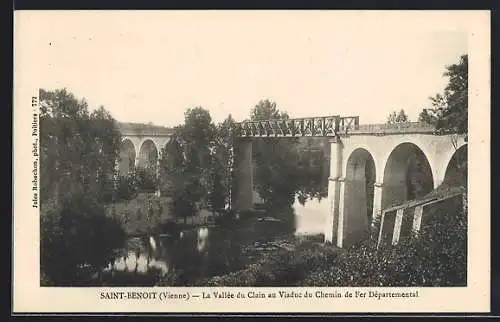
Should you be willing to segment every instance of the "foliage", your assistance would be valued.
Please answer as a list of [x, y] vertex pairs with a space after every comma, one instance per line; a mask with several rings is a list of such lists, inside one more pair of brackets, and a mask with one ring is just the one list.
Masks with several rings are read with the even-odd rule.
[[297, 193], [298, 195], [298, 200], [302, 205], [309, 199], [316, 198], [320, 200], [327, 197], [328, 192], [327, 190], [328, 186], [329, 162], [330, 158], [327, 154], [327, 150], [322, 146], [311, 149], [316, 143], [310, 141], [316, 141], [315, 138], [306, 142], [307, 146], [299, 146], [297, 150], [298, 158], [297, 170], [299, 185]]
[[432, 107], [428, 109], [424, 109], [419, 116], [419, 121], [434, 125], [437, 130], [451, 131], [458, 133], [467, 133], [468, 129], [467, 121], [468, 119], [468, 55], [462, 55], [458, 63], [447, 66], [444, 76], [449, 78], [448, 83], [442, 94], [438, 94], [430, 98]]
[[[162, 160], [160, 160], [162, 189], [172, 198], [171, 207], [172, 214], [186, 218], [195, 215], [199, 205], [205, 205], [209, 203], [208, 196], [211, 194], [213, 177], [211, 171], [213, 164], [213, 151], [216, 133], [216, 128], [211, 119], [209, 112], [200, 107], [186, 110], [184, 124], [175, 128], [175, 132], [172, 141], [173, 143], [168, 145], [163, 156]], [[173, 156], [168, 152], [174, 152]]]
[[64, 89], [51, 92], [41, 89], [40, 94], [40, 140], [41, 162], [41, 198], [42, 202], [55, 194], [66, 192], [82, 187], [86, 192], [93, 193], [104, 202], [110, 202], [113, 197], [115, 169], [115, 162], [119, 155], [121, 137], [114, 120], [108, 112], [102, 107], [92, 112], [88, 111], [88, 106], [85, 100], [77, 100], [73, 94]]
[[401, 109], [397, 114], [396, 111], [394, 111], [388, 116], [387, 120], [387, 124], [392, 124], [405, 123], [409, 122], [409, 119], [407, 115], [403, 109]]
[[212, 211], [221, 213], [225, 210], [231, 208], [231, 197], [232, 185], [236, 184], [236, 180], [233, 169], [233, 163], [234, 153], [233, 149], [235, 142], [234, 134], [236, 130], [236, 123], [230, 114], [223, 122], [217, 125], [215, 139], [213, 148], [211, 168], [211, 180], [212, 188], [210, 191], [209, 200]]
[[149, 193], [153, 193], [157, 190], [158, 182], [156, 173], [156, 169], [138, 167], [133, 174], [134, 179], [132, 181], [136, 188], [141, 192]]
[[418, 237], [410, 236], [402, 236], [397, 246], [381, 245], [377, 250], [376, 239], [367, 240], [346, 249], [340, 249], [334, 246], [307, 241], [297, 244], [294, 250], [283, 250], [262, 256], [260, 260], [239, 271], [199, 281], [198, 286], [305, 286], [354, 287], [361, 286], [365, 287], [416, 286], [467, 286], [467, 214], [460, 212], [457, 200], [452, 200], [428, 212]]
[[[327, 192], [328, 162], [328, 157], [323, 146], [314, 147], [317, 143], [313, 137], [310, 141], [303, 138], [270, 138], [256, 139], [253, 143], [253, 156], [256, 166], [254, 180], [256, 190], [259, 194], [270, 207], [290, 206], [295, 200], [297, 193], [300, 202], [304, 203], [308, 198], [326, 198]], [[251, 113], [251, 120], [288, 119], [288, 114], [278, 109], [276, 103], [268, 100], [261, 100], [254, 108]]]
[[[272, 207], [292, 204], [295, 198], [295, 194], [299, 187], [297, 167], [299, 158], [295, 148], [298, 143], [298, 138], [292, 138], [288, 139], [280, 138], [270, 138], [256, 139], [253, 143], [253, 159], [256, 164], [254, 180], [256, 190], [264, 201], [264, 202]], [[251, 110], [251, 120], [288, 119], [288, 114], [279, 110], [275, 102], [267, 100], [262, 100]]]
[[130, 173], [125, 176], [119, 176], [117, 182], [116, 201], [126, 200], [130, 200], [136, 197], [138, 192], [138, 186], [137, 179], [134, 173]]
[[[213, 124], [209, 112], [200, 107], [186, 110], [184, 124], [176, 127], [172, 139], [163, 151], [160, 161], [160, 189], [163, 195], [172, 196], [171, 211], [177, 215], [185, 218], [195, 215], [199, 207], [207, 207], [215, 213], [220, 213], [232, 207], [232, 189], [237, 186], [233, 163], [235, 157], [233, 147], [237, 144], [235, 136], [236, 124], [230, 114], [226, 120], [218, 124]], [[324, 149], [312, 151], [305, 150], [300, 146], [297, 138], [286, 140], [270, 138], [263, 140], [254, 140], [253, 157], [256, 163], [254, 182], [257, 190], [270, 207], [290, 206], [294, 201], [296, 195], [299, 191], [303, 203], [308, 197], [326, 197], [326, 157]], [[255, 120], [274, 118], [288, 118], [287, 114], [279, 111], [275, 103], [265, 100], [259, 102], [252, 111], [251, 118]]]
[[113, 257], [115, 249], [122, 247], [125, 240], [125, 233], [119, 222], [105, 215], [105, 210], [94, 196], [85, 195], [82, 190], [78, 193], [64, 196], [59, 205], [51, 199], [41, 205], [41, 270], [48, 280], [57, 285], [74, 285], [85, 280], [89, 277], [82, 274], [84, 268], [88, 268], [93, 272], [98, 272], [104, 268]]
[[242, 287], [251, 286], [290, 286], [295, 285], [308, 276], [311, 270], [328, 267], [333, 260], [338, 256], [340, 250], [314, 242], [304, 241], [306, 242], [299, 242], [294, 251], [290, 251], [284, 249], [274, 253], [263, 255], [258, 262], [248, 265], [245, 269], [220, 276], [216, 276], [206, 280], [199, 281], [198, 285], [209, 286], [238, 286]]
[[121, 137], [113, 117], [102, 107], [90, 113], [86, 100], [79, 100], [71, 93], [63, 89], [51, 92], [40, 89], [40, 110], [41, 196], [41, 268], [44, 276], [55, 285], [77, 283], [86, 268], [97, 271], [105, 265], [115, 247], [120, 247], [123, 240], [124, 233], [120, 224], [112, 218], [107, 217], [101, 205], [115, 199], [115, 161], [118, 157]]
[[171, 199], [164, 197], [159, 197], [150, 193], [137, 193], [132, 200], [121, 200], [112, 205], [107, 205], [106, 207], [107, 215], [120, 221], [127, 235], [133, 235], [158, 232], [161, 232], [161, 225], [169, 219], [171, 219], [167, 206]]
[[459, 211], [455, 212], [454, 207], [446, 206], [435, 208], [433, 213], [428, 214], [426, 221], [418, 238], [410, 237], [404, 238], [395, 246], [381, 245], [378, 250], [375, 243], [371, 242], [361, 243], [338, 258], [328, 270], [317, 270], [301, 283], [301, 285], [316, 286], [454, 286], [464, 286], [467, 282], [467, 216]]
[[173, 138], [165, 148], [160, 161], [160, 175], [161, 189], [164, 194], [172, 197], [171, 209], [174, 214], [185, 218], [195, 215], [199, 207], [208, 207], [214, 212], [221, 212], [231, 204], [231, 187], [233, 180], [232, 166], [235, 122], [230, 115], [225, 121], [217, 125], [212, 122], [209, 112], [200, 107], [186, 110], [184, 124], [176, 128]]

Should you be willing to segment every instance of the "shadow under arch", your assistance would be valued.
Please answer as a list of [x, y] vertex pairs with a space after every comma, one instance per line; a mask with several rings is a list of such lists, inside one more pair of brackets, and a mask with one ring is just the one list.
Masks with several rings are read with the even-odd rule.
[[376, 171], [374, 159], [370, 152], [363, 148], [358, 148], [351, 153], [347, 161], [345, 181], [344, 202], [344, 221], [343, 228], [344, 244], [349, 244], [351, 240], [359, 240], [369, 235], [373, 209], [374, 184], [376, 179]]
[[434, 185], [434, 181], [430, 164], [424, 152], [416, 145], [412, 143], [406, 142], [395, 147], [389, 156], [384, 169], [382, 200], [382, 209], [386, 208], [411, 200], [419, 198], [432, 191]]
[[148, 139], [143, 142], [140, 148], [139, 154], [138, 167], [150, 170], [155, 174], [156, 170], [158, 159], [158, 149], [155, 144], [152, 140]]
[[136, 152], [135, 147], [133, 143], [130, 139], [125, 139], [121, 142], [120, 149], [120, 154], [119, 171], [120, 175], [124, 176], [135, 171], [135, 166]]
[[467, 143], [456, 150], [450, 160], [447, 166], [444, 177], [443, 184], [451, 186], [467, 186], [467, 166], [468, 150]]

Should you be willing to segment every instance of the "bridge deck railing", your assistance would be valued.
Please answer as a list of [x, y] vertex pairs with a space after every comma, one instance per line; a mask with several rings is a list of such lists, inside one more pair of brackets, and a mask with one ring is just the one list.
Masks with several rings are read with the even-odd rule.
[[324, 117], [315, 117], [288, 119], [276, 119], [252, 121], [245, 121], [236, 124], [237, 137], [288, 137], [313, 136], [334, 137], [342, 133], [356, 130], [359, 126], [359, 116], [350, 116], [346, 117], [334, 116], [328, 116]]
[[418, 200], [401, 205], [388, 208], [382, 211], [380, 221], [379, 234], [377, 244], [378, 248], [383, 241], [389, 239], [391, 244], [393, 245], [397, 244], [402, 234], [413, 234], [418, 235], [421, 228], [424, 211], [432, 206], [454, 198], [462, 197], [463, 192], [457, 192], [446, 196], [440, 197], [432, 197], [422, 200]]
[[236, 135], [239, 137], [291, 137], [310, 136], [333, 137], [338, 136], [361, 135], [419, 134], [448, 134], [443, 131], [438, 131], [431, 125], [419, 122], [408, 122], [385, 124], [366, 124], [360, 125], [359, 120], [359, 116], [349, 116], [345, 117], [337, 116], [327, 116], [325, 117], [316, 117], [285, 119], [278, 119], [251, 121], [244, 121], [236, 124]]

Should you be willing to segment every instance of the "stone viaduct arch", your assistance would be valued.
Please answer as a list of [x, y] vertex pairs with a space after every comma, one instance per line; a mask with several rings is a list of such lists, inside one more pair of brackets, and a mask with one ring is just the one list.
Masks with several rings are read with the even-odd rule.
[[[347, 245], [361, 238], [380, 215], [383, 209], [426, 194], [443, 183], [447, 171], [453, 156], [459, 154], [462, 159], [466, 158], [466, 147], [465, 136], [453, 134], [436, 135], [432, 128], [418, 124], [409, 123], [407, 127], [390, 129], [385, 125], [377, 125], [361, 126], [356, 130], [350, 133], [331, 140], [331, 162], [336, 164], [331, 164], [329, 182], [329, 188], [330, 208], [325, 227], [325, 241], [334, 242], [340, 247]], [[361, 149], [370, 154], [374, 160], [375, 180], [373, 184], [373, 197], [371, 223], [364, 222], [364, 218], [359, 212], [353, 212], [352, 207], [360, 207], [360, 203], [352, 203], [349, 194], [356, 193], [363, 196], [359, 189], [353, 190], [350, 176], [351, 166], [349, 158]], [[366, 192], [371, 193], [370, 187], [366, 186], [364, 194], [368, 196]]]
[[120, 149], [119, 172], [121, 175], [125, 175], [129, 173], [133, 173], [135, 171], [136, 149], [134, 143], [129, 139], [127, 138], [122, 140]]
[[[452, 166], [467, 158], [465, 135], [449, 134], [437, 134], [432, 127], [419, 123], [408, 123], [396, 125], [377, 124], [371, 125], [359, 125], [359, 120], [355, 117], [341, 118], [335, 117], [289, 120], [276, 120], [257, 122], [245, 122], [241, 124], [243, 130], [236, 150], [239, 160], [237, 164], [238, 184], [237, 205], [238, 209], [245, 210], [252, 208], [251, 188], [252, 179], [251, 162], [251, 142], [247, 137], [284, 136], [330, 136], [330, 169], [328, 191], [329, 210], [325, 223], [325, 241], [336, 243], [338, 247], [343, 247], [360, 239], [368, 232], [370, 227], [379, 217], [383, 209], [426, 194], [443, 183], [447, 175], [453, 177], [452, 172], [460, 171], [460, 166]], [[337, 123], [335, 131], [327, 123], [332, 119]]]
[[119, 123], [119, 128], [122, 135], [122, 140], [120, 152], [120, 159], [118, 168], [121, 176], [134, 171], [138, 167], [147, 167], [157, 171], [159, 162], [163, 150], [169, 142], [172, 135], [172, 130], [164, 127], [149, 124], [129, 123]]

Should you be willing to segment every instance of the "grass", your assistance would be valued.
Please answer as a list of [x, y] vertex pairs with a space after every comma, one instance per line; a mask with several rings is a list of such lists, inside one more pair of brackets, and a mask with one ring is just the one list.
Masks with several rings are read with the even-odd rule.
[[280, 248], [276, 251], [263, 254], [253, 263], [247, 266], [245, 269], [220, 276], [216, 276], [198, 281], [197, 286], [237, 286], [241, 287], [258, 286], [294, 286], [307, 277], [310, 271], [319, 268], [324, 268], [345, 250], [333, 246], [324, 244], [313, 239], [295, 239], [282, 240], [281, 242], [294, 245], [293, 250], [288, 248]]

